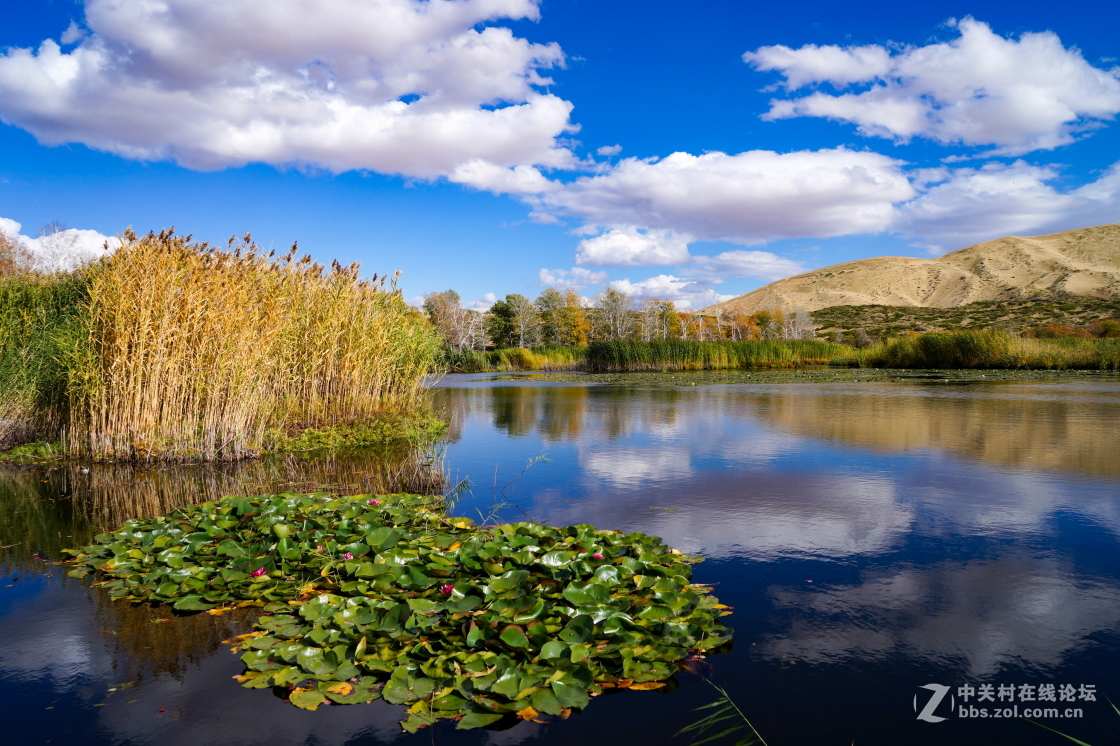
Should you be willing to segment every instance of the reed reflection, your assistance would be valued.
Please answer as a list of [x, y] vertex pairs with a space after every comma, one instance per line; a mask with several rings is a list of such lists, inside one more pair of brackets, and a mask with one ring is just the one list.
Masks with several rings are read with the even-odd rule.
[[88, 544], [96, 533], [115, 529], [128, 519], [161, 516], [177, 507], [233, 495], [247, 495], [288, 491], [323, 491], [339, 494], [410, 492], [441, 492], [446, 485], [439, 451], [398, 448], [301, 454], [247, 461], [157, 467], [125, 463], [75, 463], [40, 465], [6, 465], [0, 468], [0, 535], [4, 562], [25, 561], [36, 551], [57, 558], [62, 548]]
[[1060, 384], [1003, 384], [956, 386], [884, 384], [803, 388], [785, 385], [763, 395], [731, 394], [750, 417], [790, 433], [892, 452], [936, 450], [973, 460], [1033, 470], [1057, 470], [1095, 476], [1120, 476], [1120, 460], [1116, 454], [1120, 401], [1115, 386], [1084, 387], [1072, 382]]

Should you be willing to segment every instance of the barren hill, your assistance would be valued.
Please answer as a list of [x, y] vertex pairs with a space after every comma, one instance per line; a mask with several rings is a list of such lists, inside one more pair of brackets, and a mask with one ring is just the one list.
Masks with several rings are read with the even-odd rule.
[[964, 248], [937, 258], [876, 257], [835, 265], [780, 280], [746, 294], [704, 309], [704, 313], [745, 313], [778, 308], [791, 310], [799, 307], [811, 311], [834, 306], [872, 305], [950, 308], [978, 301], [1046, 298], [1071, 295], [1110, 298], [1120, 297], [1120, 224], [1111, 224], [1034, 237], [1007, 237]]

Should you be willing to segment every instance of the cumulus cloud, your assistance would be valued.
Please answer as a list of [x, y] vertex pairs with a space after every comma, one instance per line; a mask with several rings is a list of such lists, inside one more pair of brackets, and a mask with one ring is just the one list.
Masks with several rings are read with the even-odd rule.
[[870, 83], [868, 90], [831, 94], [819, 90], [799, 98], [771, 101], [771, 110], [762, 117], [770, 120], [809, 116], [855, 123], [862, 134], [906, 140], [921, 136], [944, 144], [995, 145], [994, 154], [1015, 155], [1039, 149], [1050, 149], [1073, 142], [1078, 133], [1112, 119], [1120, 110], [1120, 67], [1105, 71], [1088, 64], [1076, 48], [1066, 48], [1053, 32], [1025, 33], [1017, 40], [1000, 37], [984, 23], [967, 17], [957, 25], [961, 36], [953, 41], [905, 48], [891, 55], [883, 46], [838, 47], [810, 45], [795, 49], [780, 45], [763, 47], [742, 57], [760, 71], [781, 71], [790, 90], [827, 82], [839, 90], [853, 84]]
[[582, 219], [588, 224], [622, 230], [604, 241], [632, 247], [635, 240], [624, 226], [642, 226], [647, 238], [657, 230], [704, 240], [726, 240], [749, 245], [786, 237], [822, 237], [884, 231], [894, 217], [894, 204], [917, 195], [897, 160], [877, 153], [838, 149], [793, 152], [751, 151], [733, 155], [714, 151], [697, 156], [680, 151], [660, 160], [627, 158], [605, 173], [579, 178], [539, 196], [538, 209]]
[[615, 145], [599, 147], [596, 152], [601, 156], [613, 156], [619, 154], [623, 149], [620, 144], [615, 144]]
[[79, 42], [70, 52], [49, 38], [36, 49], [11, 48], [0, 57], [0, 119], [28, 130], [45, 144], [76, 142], [133, 159], [170, 159], [193, 169], [215, 169], [248, 163], [301, 164], [336, 171], [364, 169], [423, 178], [444, 176], [473, 185], [515, 192], [539, 185], [538, 174], [517, 166], [560, 167], [574, 162], [572, 154], [555, 139], [568, 129], [571, 104], [540, 89], [551, 81], [537, 71], [564, 64], [557, 44], [535, 44], [516, 37], [509, 28], [479, 25], [501, 19], [537, 19], [539, 0], [324, 0], [312, 4], [299, 0], [203, 2], [199, 0], [86, 0], [87, 36], [73, 26], [62, 35], [63, 43]]
[[633, 282], [627, 279], [617, 280], [610, 283], [610, 287], [633, 297], [640, 298], [648, 297], [673, 300], [679, 308], [702, 308], [720, 302], [732, 299], [734, 295], [721, 294], [714, 288], [720, 281], [708, 278], [684, 278], [663, 274], [644, 280]]
[[119, 239], [103, 235], [96, 231], [87, 229], [66, 229], [59, 226], [43, 235], [34, 238], [21, 234], [22, 224], [14, 220], [0, 217], [0, 233], [5, 234], [30, 253], [34, 261], [33, 268], [38, 271], [47, 272], [67, 271], [108, 254], [120, 245]]
[[604, 271], [593, 271], [577, 267], [569, 270], [553, 269], [541, 269], [538, 274], [539, 285], [580, 290], [591, 285], [600, 285], [608, 279], [608, 273]]
[[580, 241], [576, 250], [576, 261], [578, 265], [593, 266], [646, 266], [681, 264], [690, 262], [688, 247], [691, 237], [668, 230], [642, 230], [632, 225], [613, 229], [601, 235]]
[[1099, 179], [1078, 189], [1062, 192], [1049, 183], [1060, 175], [1052, 168], [1017, 161], [1010, 164], [989, 163], [980, 168], [959, 168], [946, 171], [942, 181], [925, 187], [920, 197], [900, 206], [893, 230], [916, 238], [933, 254], [938, 255], [963, 246], [1008, 235], [1035, 235], [1087, 225], [1115, 222], [1120, 214], [1120, 163], [1115, 164]]
[[489, 311], [493, 305], [498, 299], [494, 292], [488, 292], [472, 303], [465, 304], [462, 306], [466, 309], [485, 313]]
[[802, 273], [807, 269], [802, 263], [776, 255], [770, 252], [758, 251], [734, 250], [711, 256], [696, 256], [692, 259], [699, 273], [716, 277], [754, 277], [766, 280], [776, 280]]

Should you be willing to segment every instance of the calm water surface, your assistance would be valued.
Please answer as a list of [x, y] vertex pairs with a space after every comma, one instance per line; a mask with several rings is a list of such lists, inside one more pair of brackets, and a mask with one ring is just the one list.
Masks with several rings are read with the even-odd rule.
[[[674, 547], [709, 558], [694, 568], [697, 582], [714, 583], [719, 600], [735, 607], [733, 651], [707, 659], [705, 675], [726, 688], [771, 745], [1056, 744], [1069, 742], [1021, 719], [992, 718], [995, 708], [1081, 708], [1081, 718], [1035, 718], [1094, 745], [1115, 743], [1119, 719], [1104, 697], [1120, 702], [1120, 383], [1114, 379], [981, 383], [868, 383], [688, 385], [653, 387], [547, 383], [547, 377], [447, 376], [432, 395], [454, 418], [446, 459], [453, 478], [472, 483], [456, 512], [565, 524], [580, 523], [659, 535]], [[124, 519], [219, 494], [275, 489], [287, 483], [346, 491], [375, 490], [392, 481], [393, 457], [369, 453], [352, 459], [314, 459], [153, 472], [116, 468], [19, 469], [0, 482], [0, 544], [8, 545], [0, 585], [0, 691], [6, 716], [2, 742], [74, 744], [686, 744], [673, 736], [715, 692], [697, 675], [681, 674], [674, 692], [624, 692], [594, 700], [585, 712], [564, 722], [466, 734], [441, 727], [414, 737], [399, 734], [400, 709], [381, 703], [301, 712], [263, 691], [241, 689], [230, 678], [242, 669], [219, 641], [251, 627], [247, 617], [172, 617], [167, 611], [115, 604], [41, 559]], [[928, 684], [950, 688], [928, 722], [917, 719], [933, 693]], [[992, 686], [996, 702], [963, 701], [958, 688]], [[1076, 688], [1070, 702], [1038, 702], [1047, 685]], [[992, 710], [988, 719], [960, 717], [961, 706]], [[1096, 702], [1079, 697], [1081, 685], [1096, 689]]]

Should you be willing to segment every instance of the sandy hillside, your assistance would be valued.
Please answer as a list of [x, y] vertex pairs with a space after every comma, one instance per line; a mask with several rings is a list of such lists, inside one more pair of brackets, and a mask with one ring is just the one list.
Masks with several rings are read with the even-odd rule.
[[835, 265], [780, 280], [733, 299], [707, 307], [704, 313], [755, 311], [774, 308], [815, 310], [840, 305], [888, 305], [950, 308], [977, 301], [1076, 295], [1102, 297], [1120, 297], [1120, 224], [1111, 224], [1034, 237], [1007, 237], [964, 248], [937, 258], [876, 257]]

